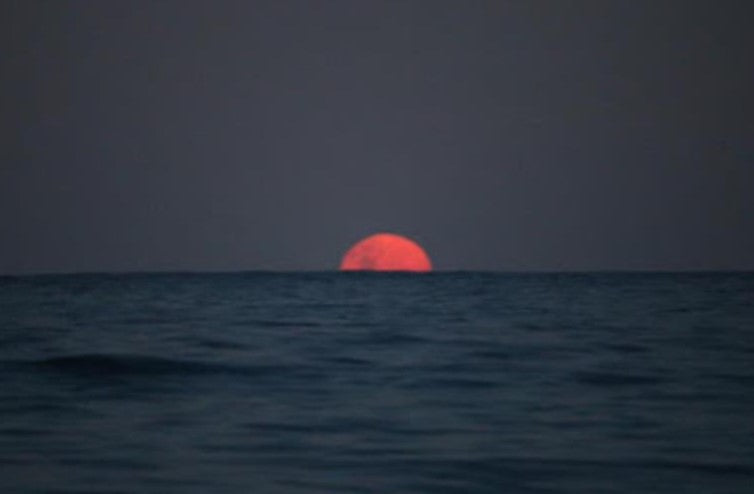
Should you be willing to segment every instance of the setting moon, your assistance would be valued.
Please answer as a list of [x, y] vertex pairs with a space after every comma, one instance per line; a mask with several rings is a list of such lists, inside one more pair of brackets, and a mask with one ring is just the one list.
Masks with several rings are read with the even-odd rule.
[[428, 272], [432, 270], [432, 265], [429, 257], [422, 247], [415, 242], [405, 237], [389, 233], [379, 233], [363, 239], [352, 246], [345, 254], [340, 265], [340, 270], [345, 271], [399, 271]]

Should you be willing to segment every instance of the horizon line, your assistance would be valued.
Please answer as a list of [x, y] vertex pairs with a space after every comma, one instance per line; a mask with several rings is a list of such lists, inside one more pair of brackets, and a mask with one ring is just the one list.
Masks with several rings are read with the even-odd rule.
[[485, 274], [518, 275], [537, 274], [546, 275], [569, 274], [577, 275], [582, 274], [743, 274], [754, 273], [754, 268], [692, 268], [670, 269], [662, 268], [654, 269], [638, 268], [640, 269], [612, 268], [608, 269], [436, 269], [426, 272], [404, 271], [387, 271], [357, 270], [345, 271], [338, 269], [259, 269], [202, 270], [180, 269], [132, 270], [106, 270], [58, 271], [34, 271], [14, 273], [0, 273], [0, 278], [12, 278], [46, 276], [128, 276], [151, 275], [214, 275], [247, 274], [282, 275], [293, 274], [342, 274], [346, 276], [361, 275], [415, 275], [424, 276], [458, 274]]

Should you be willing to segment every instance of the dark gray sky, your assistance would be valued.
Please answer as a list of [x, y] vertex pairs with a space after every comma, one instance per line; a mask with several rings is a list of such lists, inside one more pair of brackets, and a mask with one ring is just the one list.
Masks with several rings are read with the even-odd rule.
[[0, 7], [0, 123], [2, 127], [0, 182], [0, 273], [139, 270], [334, 269], [348, 245], [377, 230], [406, 234], [425, 246], [438, 269], [551, 270], [634, 269], [754, 269], [754, 78], [751, 2], [637, 1], [427, 1], [57, 2], [3, 1]]

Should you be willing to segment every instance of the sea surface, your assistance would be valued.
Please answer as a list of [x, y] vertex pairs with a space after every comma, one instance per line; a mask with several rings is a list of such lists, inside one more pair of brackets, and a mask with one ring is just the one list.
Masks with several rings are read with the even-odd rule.
[[669, 274], [313, 273], [62, 275], [0, 277], [0, 493], [754, 493], [754, 273]]

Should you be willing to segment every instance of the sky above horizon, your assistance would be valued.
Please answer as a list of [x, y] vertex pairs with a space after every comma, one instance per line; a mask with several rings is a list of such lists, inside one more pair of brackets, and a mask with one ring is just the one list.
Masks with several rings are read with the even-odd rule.
[[439, 270], [665, 270], [754, 269], [754, 101], [752, 6], [749, 2], [649, 1], [273, 1], [242, 2], [152, 1], [120, 2], [10, 1], [0, 4], [0, 123], [4, 129], [0, 173], [0, 273], [185, 270], [334, 270], [349, 246], [373, 232], [395, 232], [419, 242]]

